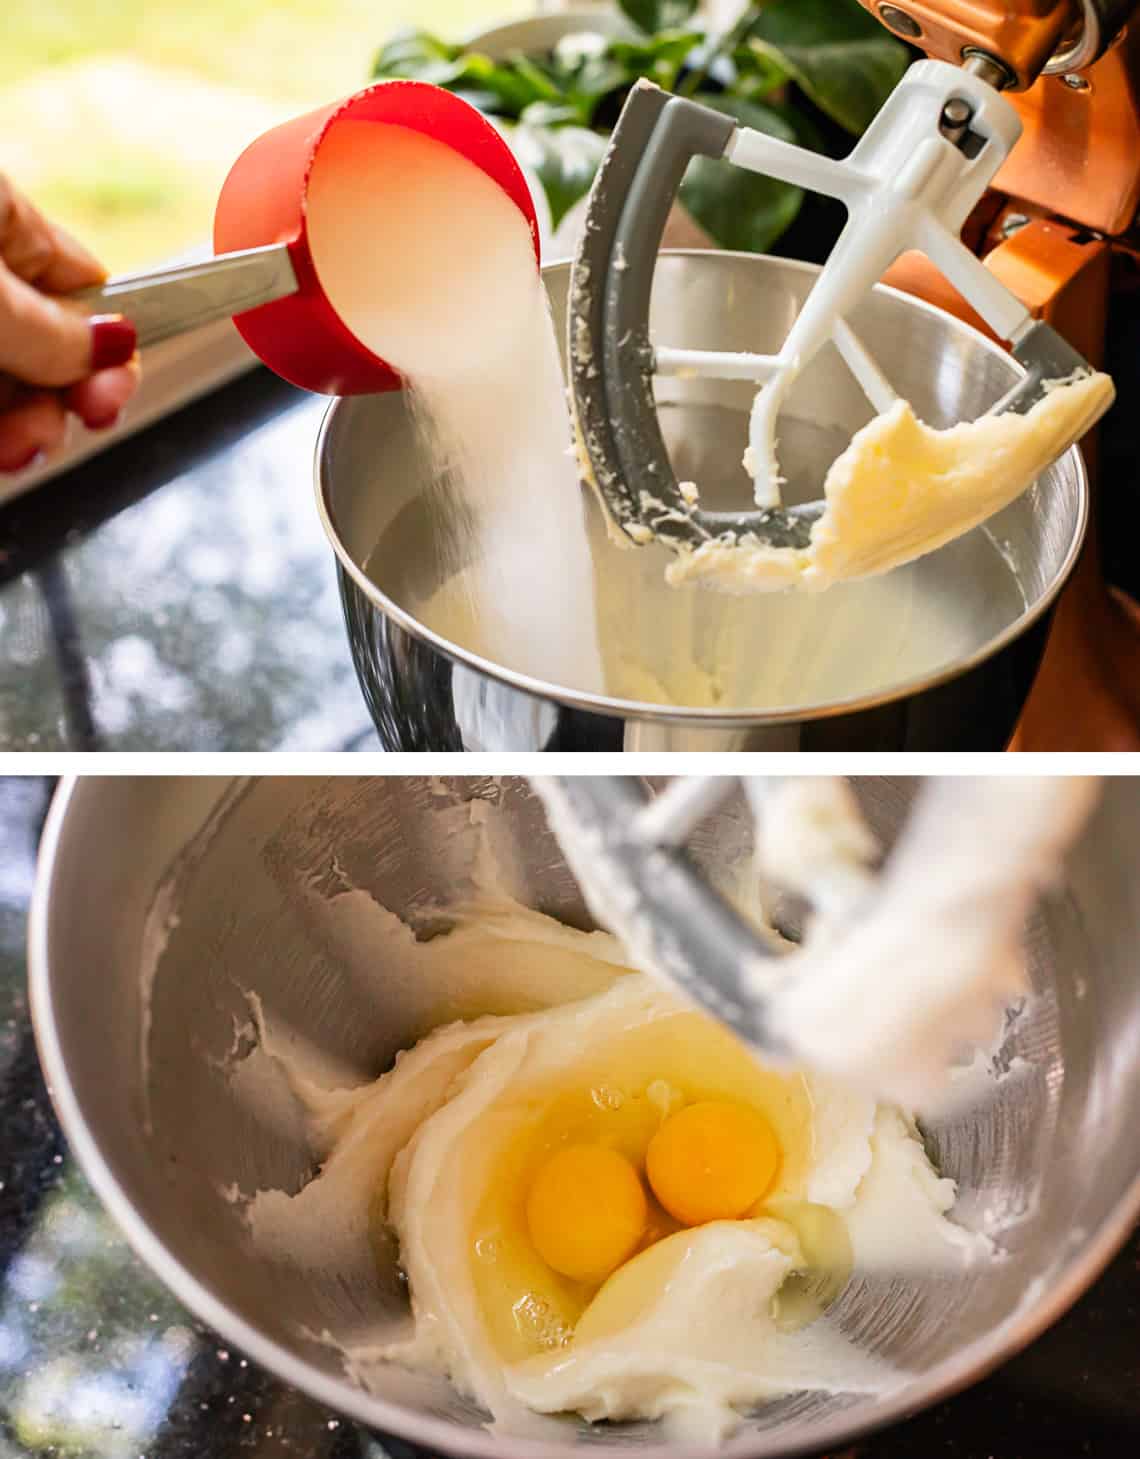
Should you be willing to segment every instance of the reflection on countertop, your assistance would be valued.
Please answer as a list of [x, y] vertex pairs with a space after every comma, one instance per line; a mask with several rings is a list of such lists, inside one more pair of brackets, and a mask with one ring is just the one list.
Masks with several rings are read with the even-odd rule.
[[[0, 1459], [50, 1459], [66, 1455], [105, 1459], [227, 1459], [241, 1453], [279, 1459], [434, 1459], [404, 1442], [371, 1434], [260, 1371], [185, 1311], [134, 1256], [91, 1192], [63, 1143], [38, 1067], [27, 1007], [24, 941], [36, 846], [52, 787], [37, 779], [0, 779]], [[1027, 1352], [966, 1393], [830, 1459], [1113, 1459], [1137, 1452], [1140, 1428], [1140, 1235], [1136, 1233], [1109, 1270], [1078, 1305]]]
[[0, 511], [0, 750], [306, 750], [375, 749], [377, 743], [354, 676], [341, 613], [333, 557], [320, 527], [311, 486], [313, 448], [326, 400], [303, 395], [259, 370]]

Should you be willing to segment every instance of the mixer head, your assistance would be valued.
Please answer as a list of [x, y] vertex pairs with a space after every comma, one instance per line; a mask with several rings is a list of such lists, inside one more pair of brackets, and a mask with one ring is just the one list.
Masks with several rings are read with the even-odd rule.
[[[826, 503], [784, 506], [775, 449], [778, 417], [789, 388], [825, 344], [833, 342], [877, 414], [890, 409], [897, 394], [846, 320], [899, 254], [917, 248], [930, 258], [1000, 338], [1009, 343], [1026, 376], [990, 410], [1028, 412], [1049, 384], [1090, 371], [1088, 363], [1049, 326], [1036, 320], [961, 241], [960, 229], [1021, 134], [1019, 117], [990, 82], [1002, 79], [987, 62], [961, 68], [934, 60], [914, 64], [848, 158], [837, 162], [739, 124], [717, 111], [642, 82], [631, 93], [595, 183], [570, 282], [568, 357], [579, 452], [610, 518], [635, 545], [658, 540], [680, 552], [711, 541], [805, 548]], [[726, 161], [838, 199], [848, 208], [848, 223], [777, 355], [671, 348], [651, 340], [649, 323], [655, 261], [670, 213], [689, 162], [700, 156]], [[760, 388], [752, 412], [746, 465], [754, 478], [754, 511], [704, 512], [695, 486], [678, 482], [657, 416], [654, 381], [658, 373], [754, 382]]]
[[[736, 778], [711, 776], [674, 780], [657, 798], [635, 777], [572, 777], [533, 781], [564, 854], [597, 921], [620, 937], [633, 962], [730, 1027], [768, 1062], [838, 1075], [879, 1095], [920, 1106], [946, 1099], [951, 1065], [966, 1051], [994, 1044], [1007, 1009], [1027, 993], [1021, 938], [1039, 892], [1053, 881], [1099, 796], [1097, 781], [1075, 777], [1015, 777], [932, 780], [922, 788], [900, 838], [885, 859], [847, 783], [829, 779], [744, 781], [753, 812], [756, 881], [769, 888], [758, 919], [745, 915], [707, 881], [685, 846], [697, 827], [739, 789]], [[772, 888], [791, 894], [809, 914], [782, 919]]]

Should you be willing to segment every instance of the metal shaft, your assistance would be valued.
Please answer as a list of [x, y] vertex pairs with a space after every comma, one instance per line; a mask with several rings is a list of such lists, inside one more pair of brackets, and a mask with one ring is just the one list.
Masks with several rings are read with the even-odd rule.
[[94, 313], [116, 313], [128, 316], [137, 327], [140, 346], [147, 346], [290, 295], [298, 290], [298, 282], [287, 244], [275, 244], [157, 271], [117, 277], [100, 287], [76, 293], [70, 297]]

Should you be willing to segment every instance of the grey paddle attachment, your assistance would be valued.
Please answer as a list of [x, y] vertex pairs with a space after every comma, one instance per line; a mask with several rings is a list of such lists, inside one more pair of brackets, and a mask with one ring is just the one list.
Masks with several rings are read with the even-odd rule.
[[1048, 393], [1048, 389], [1057, 382], [1090, 373], [1092, 366], [1050, 326], [1035, 320], [1012, 345], [1011, 354], [1026, 370], [1026, 375], [987, 413], [996, 414], [1007, 412], [1026, 414]]
[[682, 494], [659, 424], [654, 391], [655, 354], [649, 331], [650, 304], [656, 260], [680, 184], [691, 161], [698, 156], [720, 159], [737, 129], [731, 118], [642, 81], [631, 92], [591, 194], [583, 237], [573, 264], [570, 283], [568, 356], [578, 439], [609, 517], [638, 545], [654, 538], [673, 548], [694, 548], [709, 540], [747, 537], [774, 547], [807, 547], [812, 523], [823, 507], [755, 510], [737, 513], [702, 512]]
[[[918, 787], [885, 854], [850, 786], [839, 780], [705, 776], [672, 779], [655, 794], [635, 776], [532, 778], [557, 842], [595, 921], [618, 937], [630, 962], [728, 1026], [767, 1062], [826, 1074], [913, 1109], [954, 1102], [963, 1055], [991, 1048], [1026, 990], [1022, 941], [1039, 894], [1062, 881], [1066, 856], [1096, 807], [1101, 788], [1094, 778], [1041, 776], [975, 781], [936, 778]], [[742, 890], [751, 882], [758, 920], [748, 919], [717, 892], [707, 875], [710, 859]], [[744, 789], [753, 822], [752, 860], [729, 799]], [[954, 936], [965, 915], [969, 936]], [[686, 847], [704, 843], [700, 858]]]
[[[782, 506], [776, 450], [777, 420], [789, 388], [825, 344], [833, 343], [878, 415], [899, 398], [846, 319], [900, 253], [911, 247], [923, 251], [974, 307], [1028, 373], [987, 413], [1028, 412], [1054, 385], [1090, 372], [1089, 364], [1046, 324], [1038, 322], [961, 241], [960, 227], [1021, 134], [1018, 117], [996, 90], [973, 74], [938, 61], [912, 66], [848, 158], [837, 161], [738, 124], [715, 110], [641, 82], [632, 90], [593, 188], [570, 282], [568, 357], [579, 452], [612, 522], [637, 545], [656, 540], [682, 554], [709, 542], [805, 548], [825, 502]], [[776, 355], [656, 347], [650, 336], [650, 311], [655, 265], [669, 216], [689, 163], [696, 157], [719, 159], [841, 200], [850, 219]], [[756, 509], [738, 513], [701, 511], [696, 490], [678, 484], [658, 420], [654, 384], [655, 373], [753, 381], [760, 388], [750, 418], [748, 459], [755, 483]]]
[[782, 1062], [790, 1056], [790, 1046], [770, 1027], [766, 969], [775, 970], [776, 951], [705, 879], [682, 843], [692, 828], [735, 787], [731, 778], [703, 778], [673, 785], [670, 795], [655, 800], [636, 776], [536, 778], [532, 783], [544, 803], [550, 823], [595, 915], [607, 926], [618, 928], [638, 966], [654, 969], [694, 1003], [730, 1027], [758, 1051]]

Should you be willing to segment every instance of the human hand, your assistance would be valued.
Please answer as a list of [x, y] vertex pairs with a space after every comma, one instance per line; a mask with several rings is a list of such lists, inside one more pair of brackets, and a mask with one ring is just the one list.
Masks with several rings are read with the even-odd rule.
[[50, 223], [0, 174], [0, 474], [23, 471], [64, 444], [69, 413], [79, 417], [91, 431], [111, 428], [137, 387], [136, 330], [120, 316], [89, 317], [82, 308], [55, 297], [102, 283], [107, 275], [96, 259], [62, 230]]

